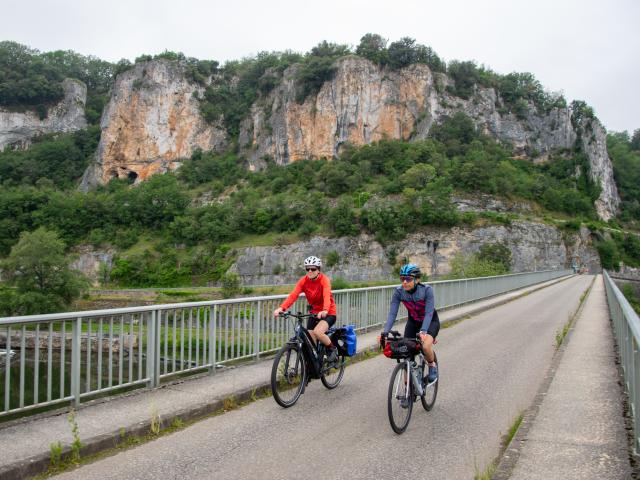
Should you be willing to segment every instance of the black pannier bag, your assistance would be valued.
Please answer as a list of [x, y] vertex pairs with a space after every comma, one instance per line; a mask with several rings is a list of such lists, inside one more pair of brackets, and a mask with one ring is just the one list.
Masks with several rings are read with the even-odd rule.
[[420, 344], [415, 340], [404, 338], [397, 340], [390, 340], [386, 342], [383, 353], [386, 357], [394, 359], [399, 359], [412, 357], [420, 352]]

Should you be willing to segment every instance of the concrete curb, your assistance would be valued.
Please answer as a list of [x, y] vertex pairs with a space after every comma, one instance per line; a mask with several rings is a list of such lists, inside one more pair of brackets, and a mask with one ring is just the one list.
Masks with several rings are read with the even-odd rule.
[[499, 461], [491, 480], [508, 480], [511, 476], [520, 456], [522, 450], [526, 443], [526, 439], [539, 411], [559, 367], [565, 352], [570, 341], [577, 321], [581, 314], [588, 298], [592, 291], [597, 276], [594, 276], [586, 295], [571, 319], [571, 325], [562, 343], [553, 356], [551, 363], [545, 375], [543, 382], [540, 386], [532, 403], [523, 415], [522, 421], [514, 436], [499, 457]]
[[[126, 444], [129, 437], [143, 437], [151, 433], [151, 420], [146, 420], [121, 429], [82, 440], [83, 446], [80, 451], [81, 457], [87, 457]], [[44, 452], [0, 468], [0, 480], [19, 480], [46, 472], [51, 465], [50, 452]], [[196, 421], [214, 413], [223, 411], [224, 403], [230, 396], [196, 405], [161, 416], [160, 422], [161, 430], [170, 427], [176, 419], [183, 421]], [[442, 326], [497, 307], [518, 299], [537, 291], [567, 280], [573, 276], [566, 276], [551, 282], [546, 282], [542, 285], [517, 295], [474, 308], [441, 320]], [[270, 381], [258, 383], [246, 388], [240, 389], [232, 394], [233, 398], [240, 403], [252, 399], [255, 395], [270, 392]], [[379, 347], [375, 344], [366, 346], [357, 352], [352, 358], [356, 361], [360, 361], [372, 351], [377, 351]], [[63, 449], [61, 458], [62, 462], [70, 458], [71, 452], [70, 446], [66, 445]], [[261, 361], [271, 361], [271, 357], [267, 357]], [[68, 410], [64, 410], [57, 414], [66, 414]], [[91, 405], [86, 403], [85, 408]], [[165, 387], [173, 384], [169, 383]]]

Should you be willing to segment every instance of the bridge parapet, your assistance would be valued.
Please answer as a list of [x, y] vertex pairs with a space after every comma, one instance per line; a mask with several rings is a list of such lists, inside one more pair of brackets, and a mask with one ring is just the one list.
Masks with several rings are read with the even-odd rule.
[[[273, 318], [272, 313], [285, 296], [270, 296], [66, 313], [0, 318], [0, 353], [4, 361], [0, 363], [0, 417], [68, 402], [78, 405], [82, 400], [135, 387], [157, 388], [162, 381], [175, 376], [206, 372], [215, 373], [216, 368], [243, 360], [256, 359], [276, 351], [292, 335], [293, 325]], [[435, 295], [437, 308], [441, 310], [458, 306], [571, 274], [570, 269], [521, 273], [498, 276], [431, 282]], [[334, 291], [340, 323], [353, 325], [361, 332], [381, 325], [385, 320], [395, 285]], [[304, 295], [292, 307], [292, 311], [306, 311]], [[399, 315], [407, 315], [403, 307]]]
[[621, 365], [623, 370], [625, 389], [629, 397], [634, 431], [634, 453], [638, 454], [640, 450], [640, 396], [640, 319], [606, 270], [604, 270], [603, 275], [606, 289], [608, 306], [619, 351]]

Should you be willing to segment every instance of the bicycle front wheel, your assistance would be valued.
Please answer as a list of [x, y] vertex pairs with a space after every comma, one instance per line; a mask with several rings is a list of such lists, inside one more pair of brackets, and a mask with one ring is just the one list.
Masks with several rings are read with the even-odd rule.
[[286, 344], [276, 355], [273, 365], [271, 375], [271, 388], [274, 399], [281, 406], [286, 408], [295, 404], [301, 395], [307, 375], [306, 366], [302, 351], [295, 345]]
[[395, 433], [402, 434], [408, 426], [411, 416], [413, 405], [413, 396], [410, 376], [408, 375], [406, 362], [400, 362], [394, 369], [390, 380], [388, 394], [388, 415], [391, 426]]
[[328, 389], [334, 389], [339, 385], [343, 377], [346, 363], [345, 355], [338, 355], [337, 359], [333, 362], [328, 362], [325, 357], [322, 368], [321, 380], [324, 386]]
[[436, 400], [439, 385], [440, 381], [440, 371], [437, 356], [435, 356], [435, 362], [438, 368], [438, 378], [434, 383], [429, 384], [425, 377], [424, 386], [425, 384], [424, 393], [421, 397], [421, 402], [423, 407], [426, 411], [430, 411], [434, 405]]

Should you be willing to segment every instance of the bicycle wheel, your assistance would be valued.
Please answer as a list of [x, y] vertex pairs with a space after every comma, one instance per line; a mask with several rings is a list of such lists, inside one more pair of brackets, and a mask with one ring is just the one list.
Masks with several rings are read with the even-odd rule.
[[438, 361], [435, 355], [435, 362], [438, 367], [438, 379], [433, 383], [429, 385], [425, 376], [425, 383], [424, 394], [421, 398], [421, 402], [423, 407], [426, 411], [430, 411], [435, 403], [438, 390], [438, 386], [440, 382], [440, 373]]
[[346, 363], [344, 355], [339, 354], [336, 360], [330, 363], [324, 358], [322, 369], [321, 380], [324, 386], [328, 389], [334, 389], [339, 385], [343, 377]]
[[388, 415], [391, 426], [395, 433], [399, 434], [403, 433], [408, 425], [411, 416], [413, 405], [413, 396], [410, 377], [407, 374], [407, 363], [401, 362], [395, 368], [391, 376], [388, 393]]
[[283, 407], [287, 408], [295, 404], [299, 398], [302, 392], [307, 373], [306, 366], [302, 351], [296, 345], [285, 345], [276, 355], [273, 365], [271, 375], [271, 388], [273, 396], [276, 402]]

